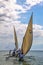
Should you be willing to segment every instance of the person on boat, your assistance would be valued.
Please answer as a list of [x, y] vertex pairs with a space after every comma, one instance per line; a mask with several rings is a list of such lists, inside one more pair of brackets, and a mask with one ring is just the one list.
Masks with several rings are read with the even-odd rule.
[[20, 49], [19, 48], [16, 52], [18, 53], [19, 60], [23, 60], [24, 54], [22, 53]]
[[12, 53], [12, 56], [15, 56], [16, 50], [16, 48], [15, 48]]
[[19, 57], [19, 60], [22, 60], [24, 56], [24, 54], [20, 51], [22, 50], [18, 49], [16, 51], [16, 47], [13, 51], [12, 56]]
[[[23, 60], [24, 54], [20, 51], [22, 50], [18, 49], [15, 48], [12, 53], [12, 54], [12, 56], [19, 57], [19, 61]], [[10, 54], [11, 54], [11, 50], [10, 49], [9, 54]], [[11, 55], [9, 55], [8, 59], [9, 58]]]

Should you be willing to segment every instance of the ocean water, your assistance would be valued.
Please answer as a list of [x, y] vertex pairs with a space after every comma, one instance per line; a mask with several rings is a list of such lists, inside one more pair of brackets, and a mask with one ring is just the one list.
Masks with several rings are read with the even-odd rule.
[[18, 58], [11, 58], [7, 60], [6, 61], [6, 56], [3, 55], [8, 54], [8, 51], [1, 51], [0, 54], [0, 65], [43, 65], [43, 51], [31, 51], [24, 57], [24, 61], [20, 62], [22, 61], [18, 61]]

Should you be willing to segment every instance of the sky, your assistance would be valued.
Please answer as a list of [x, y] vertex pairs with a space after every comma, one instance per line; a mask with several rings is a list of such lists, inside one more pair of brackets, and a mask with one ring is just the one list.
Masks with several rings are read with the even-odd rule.
[[14, 44], [15, 40], [14, 39], [14, 30], [13, 26], [15, 26], [17, 37], [18, 41], [18, 45], [20, 49], [22, 44], [23, 38], [24, 36], [29, 22], [30, 18], [30, 17], [33, 11], [33, 41], [32, 45], [31, 50], [43, 50], [43, 0], [0, 0], [0, 50], [5, 50], [14, 49], [15, 45]]

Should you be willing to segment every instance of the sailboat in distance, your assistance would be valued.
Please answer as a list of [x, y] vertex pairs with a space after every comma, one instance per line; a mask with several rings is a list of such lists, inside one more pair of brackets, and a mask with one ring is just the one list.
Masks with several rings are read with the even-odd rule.
[[14, 33], [15, 45], [16, 49], [18, 49], [18, 42], [16, 32], [15, 27], [13, 25], [14, 29]]
[[32, 24], [33, 16], [33, 12], [32, 15], [31, 15], [29, 23], [25, 34], [23, 38], [23, 40], [21, 48], [22, 53], [25, 55], [27, 54], [31, 47], [33, 38], [33, 33]]

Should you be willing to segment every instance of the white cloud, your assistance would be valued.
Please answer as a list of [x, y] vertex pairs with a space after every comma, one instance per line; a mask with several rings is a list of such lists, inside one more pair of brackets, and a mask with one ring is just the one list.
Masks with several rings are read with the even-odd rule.
[[[25, 4], [22, 5], [20, 5], [16, 3], [16, 0], [14, 0], [12, 1], [12, 0], [8, 0], [7, 2], [6, 0], [2, 0], [0, 1], [0, 14], [5, 14], [5, 16], [2, 17], [0, 16], [1, 18], [0, 19], [2, 18], [2, 19], [4, 19], [5, 22], [11, 22], [11, 21], [14, 21], [17, 20], [18, 18], [20, 18], [20, 15], [17, 14], [24, 13], [27, 12], [27, 10], [29, 10], [32, 6], [37, 5], [39, 3], [40, 4], [41, 2], [43, 2], [43, 0], [39, 0], [37, 1], [37, 0], [26, 0]], [[3, 8], [2, 6], [4, 6]], [[26, 4], [28, 4], [26, 5]], [[28, 5], [28, 6], [27, 6]]]
[[26, 3], [29, 4], [31, 5], [29, 6], [33, 6], [41, 3], [42, 1], [43, 3], [43, 0], [26, 0]]
[[26, 3], [29, 4], [33, 5], [39, 3], [43, 1], [43, 0], [26, 0]]
[[[13, 26], [15, 26], [18, 37], [22, 37], [22, 39], [24, 35], [27, 28], [27, 24], [24, 24], [19, 21], [14, 21], [16, 22], [6, 23], [6, 22], [2, 24], [0, 24], [0, 33], [3, 32], [1, 33], [12, 34], [13, 36], [13, 29], [14, 31]], [[35, 24], [33, 24], [33, 35], [36, 37], [43, 37], [43, 26]]]
[[[0, 23], [0, 35], [3, 36], [2, 34], [4, 34], [5, 35], [6, 32], [6, 38], [8, 34], [8, 38], [9, 38], [9, 36], [11, 34], [13, 35], [13, 24], [15, 27], [16, 28], [16, 32], [17, 32], [18, 40], [20, 44], [21, 43], [27, 27], [27, 24], [23, 24], [23, 23], [21, 23], [21, 21], [16, 21], [18, 18], [20, 18], [20, 15], [19, 14], [27, 12], [27, 10], [29, 10], [31, 7], [35, 5], [40, 4], [41, 2], [43, 2], [43, 0], [26, 0], [26, 2], [23, 5], [16, 4], [16, 0], [13, 0], [13, 1], [12, 0], [5, 1], [5, 0], [0, 0], [0, 2], [1, 4], [0, 4], [0, 19], [1, 21], [0, 22], [2, 22], [2, 23]], [[43, 37], [43, 26], [37, 25], [37, 24], [35, 24], [33, 25], [33, 32], [34, 32], [34, 35], [36, 38], [37, 36], [40, 37], [40, 36]], [[9, 42], [11, 40], [9, 39], [9, 41], [7, 39], [6, 40], [4, 40], [6, 42], [6, 41]], [[0, 37], [1, 41], [3, 41]], [[3, 14], [5, 15], [3, 16]], [[26, 5], [26, 4], [28, 4]], [[3, 6], [5, 6], [3, 7]], [[27, 6], [28, 5], [28, 6]]]
[[[11, 43], [11, 42], [14, 43], [14, 29], [13, 26], [15, 26], [16, 32], [17, 33], [17, 38], [18, 38], [19, 47], [21, 47], [21, 45], [23, 40], [23, 37], [25, 35], [25, 31], [26, 31], [27, 27], [28, 24], [24, 24], [19, 21], [11, 22], [11, 23], [4, 23], [0, 25], [0, 34], [2, 36], [2, 38], [0, 38], [0, 41], [1, 43], [5, 43], [6, 44], [7, 41], [7, 45], [9, 45], [10, 46], [9, 43]], [[43, 42], [42, 38], [43, 39], [43, 29], [42, 28], [43, 28], [43, 26], [40, 25], [37, 25], [37, 24], [33, 24], [33, 35], [35, 39], [33, 39], [33, 43], [35, 43], [34, 45], [37, 45], [37, 44], [43, 44], [42, 42]], [[12, 37], [10, 38], [10, 35], [12, 35]], [[4, 38], [4, 37], [7, 37], [7, 38]], [[14, 45], [13, 43], [12, 45]], [[5, 25], [6, 24], [6, 25]], [[4, 36], [3, 36], [4, 35]], [[3, 38], [4, 38], [4, 39]], [[40, 43], [39, 43], [40, 42]]]
[[39, 30], [43, 28], [43, 26], [35, 24], [34, 23], [33, 27], [35, 30]]
[[[6, 1], [1, 0], [1, 2], [0, 3], [4, 6], [6, 7], [0, 9], [1, 12], [5, 12], [6, 14], [6, 15], [14, 17], [14, 16], [17, 17], [18, 17], [19, 12], [20, 13], [24, 13], [28, 10], [33, 6], [41, 3], [42, 1], [43, 3], [43, 0], [37, 0], [39, 1], [35, 0], [26, 0], [25, 4], [22, 5], [16, 4], [16, 0], [12, 0], [14, 1], [10, 0], [8, 2]], [[16, 11], [16, 10], [20, 10], [21, 11]], [[27, 3], [28, 5], [29, 6], [26, 5]], [[10, 4], [9, 5], [9, 3], [10, 3]], [[2, 9], [2, 10], [1, 11], [1, 9]]]
[[34, 45], [38, 46], [42, 44], [43, 46], [43, 26], [35, 24], [33, 26], [33, 47]]
[[[23, 24], [19, 21], [15, 21], [15, 22], [8, 23], [4, 22], [3, 24], [0, 24], [0, 42], [3, 43], [5, 42], [6, 44], [6, 42], [9, 43], [13, 42], [14, 43], [14, 30], [13, 26], [15, 26], [16, 31], [19, 44], [20, 43], [22, 43], [22, 40], [27, 26], [27, 24], [23, 25], [25, 24]], [[11, 39], [10, 36], [11, 34], [13, 37]], [[21, 47], [21, 44], [20, 45]]]
[[35, 24], [33, 26], [34, 36], [38, 36], [36, 37], [40, 36], [38, 37], [43, 36], [43, 26]]

